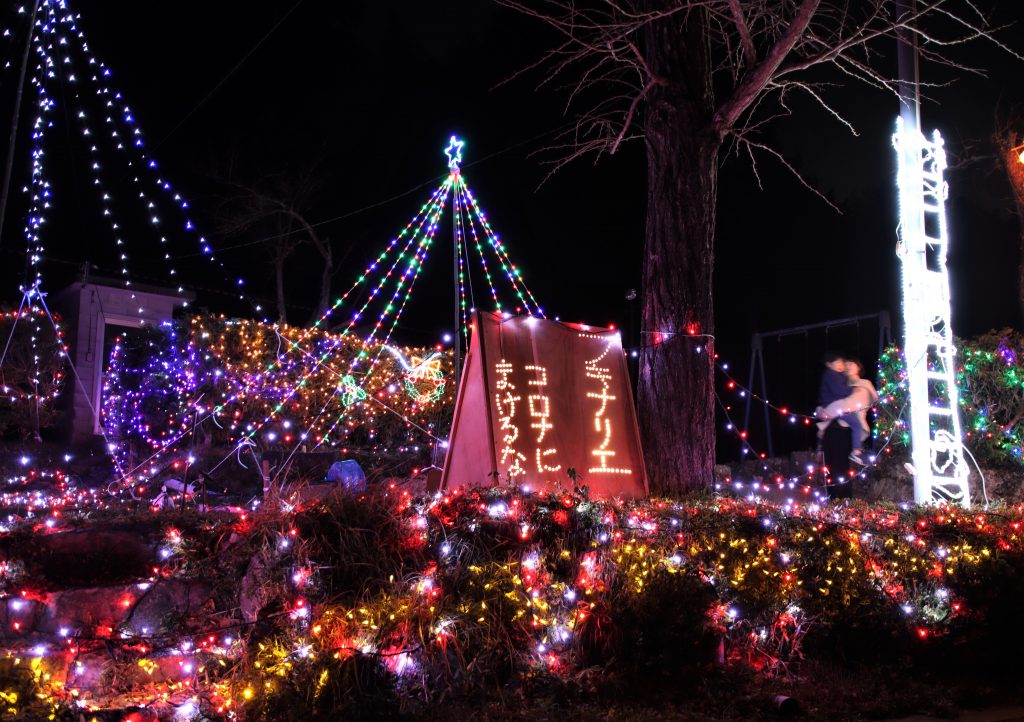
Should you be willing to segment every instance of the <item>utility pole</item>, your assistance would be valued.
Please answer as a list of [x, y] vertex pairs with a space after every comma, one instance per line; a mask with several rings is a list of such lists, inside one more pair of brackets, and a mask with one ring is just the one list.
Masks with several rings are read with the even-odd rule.
[[461, 352], [460, 304], [461, 295], [460, 291], [459, 264], [461, 252], [461, 238], [459, 232], [459, 225], [461, 214], [459, 185], [461, 181], [460, 167], [462, 158], [463, 141], [452, 135], [448, 146], [444, 151], [447, 157], [453, 196], [453, 271], [454, 299], [453, 325], [454, 355], [454, 375], [453, 394], [457, 397], [460, 380]]
[[[900, 114], [903, 119], [904, 128], [921, 130], [920, 113], [920, 79], [917, 35], [906, 27], [899, 27], [897, 31], [898, 84], [900, 104]], [[916, 12], [917, 0], [895, 0], [896, 14], [897, 18], [912, 17]]]
[[[452, 336], [454, 343], [454, 383], [453, 390], [457, 394], [460, 378], [461, 350], [460, 310], [460, 273], [459, 262], [461, 254], [461, 240], [459, 232], [459, 222], [461, 214], [459, 191], [458, 187], [453, 187], [453, 282], [454, 286], [453, 291], [453, 329]], [[453, 186], [457, 186], [459, 179], [457, 176], [454, 180]], [[456, 177], [458, 173], [456, 169], [455, 173]]]
[[[930, 140], [921, 132], [916, 36], [901, 28], [898, 39], [900, 110], [894, 141], [898, 159], [899, 239], [896, 250], [901, 266], [906, 362], [915, 500], [919, 503], [954, 503], [970, 507], [968, 469], [964, 455], [955, 362], [956, 350], [952, 327], [949, 277], [946, 263], [949, 243], [945, 206], [949, 188], [944, 176], [946, 160], [942, 137], [936, 130]], [[917, 0], [896, 0], [898, 18], [913, 18]]]
[[32, 44], [35, 34], [35, 24], [38, 10], [41, 0], [35, 0], [30, 17], [29, 29], [21, 64], [9, 136], [8, 155], [2, 187], [0, 191], [0, 244], [3, 240], [3, 230], [12, 174], [16, 140], [19, 122], [23, 91]]

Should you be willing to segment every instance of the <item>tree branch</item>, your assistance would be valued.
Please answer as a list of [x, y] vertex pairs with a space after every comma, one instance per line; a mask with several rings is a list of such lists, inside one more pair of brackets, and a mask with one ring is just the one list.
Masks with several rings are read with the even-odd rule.
[[745, 59], [747, 65], [753, 65], [757, 60], [755, 47], [751, 37], [749, 28], [743, 15], [742, 8], [740, 4], [740, 0], [728, 0], [729, 8], [737, 31], [739, 35]]
[[769, 51], [765, 58], [740, 82], [729, 99], [724, 102], [715, 114], [713, 120], [714, 128], [721, 138], [731, 132], [742, 113], [749, 107], [768, 84], [774, 74], [807, 29], [821, 0], [802, 0], [796, 14], [784, 33]]
[[664, 81], [660, 81], [655, 78], [651, 78], [647, 83], [640, 93], [634, 97], [630, 105], [621, 128], [611, 145], [609, 153], [614, 154], [617, 150], [631, 125], [638, 105], [652, 88], [658, 85], [664, 85]]

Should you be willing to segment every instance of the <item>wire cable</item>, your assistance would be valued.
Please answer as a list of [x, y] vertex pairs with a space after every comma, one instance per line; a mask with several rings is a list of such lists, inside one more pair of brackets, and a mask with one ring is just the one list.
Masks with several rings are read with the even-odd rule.
[[154, 151], [161, 146], [195, 114], [235, 73], [287, 19], [302, 4], [303, 0], [298, 0], [270, 29], [221, 79], [157, 144], [153, 147]]

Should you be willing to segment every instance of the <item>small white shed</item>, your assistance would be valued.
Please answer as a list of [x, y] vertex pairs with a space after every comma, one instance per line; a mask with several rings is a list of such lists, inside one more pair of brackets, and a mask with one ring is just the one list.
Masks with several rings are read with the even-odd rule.
[[73, 283], [57, 295], [54, 306], [64, 316], [65, 340], [70, 348], [70, 359], [77, 371], [78, 381], [71, 372], [67, 380], [71, 397], [69, 411], [72, 442], [81, 444], [101, 432], [100, 419], [102, 384], [106, 361], [105, 345], [108, 327], [136, 328], [172, 320], [175, 309], [187, 306], [195, 297], [193, 293], [174, 289], [134, 284], [129, 289], [110, 279], [91, 278]]

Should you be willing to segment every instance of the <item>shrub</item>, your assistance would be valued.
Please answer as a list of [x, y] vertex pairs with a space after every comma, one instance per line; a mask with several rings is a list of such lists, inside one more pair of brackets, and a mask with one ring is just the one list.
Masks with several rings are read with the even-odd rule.
[[57, 400], [63, 390], [66, 370], [66, 348], [61, 330], [55, 331], [54, 325], [42, 309], [0, 312], [0, 353], [5, 352], [0, 368], [0, 436], [41, 440], [40, 432], [57, 426], [64, 416], [57, 407]]
[[[1024, 466], [1024, 334], [1008, 329], [958, 342], [956, 378], [960, 400], [965, 445], [980, 463], [1013, 468]], [[875, 435], [877, 440], [898, 456], [905, 456], [910, 444], [906, 363], [901, 350], [892, 345], [882, 353], [879, 363], [879, 390], [880, 400]]]
[[368, 344], [353, 334], [336, 334], [317, 328], [280, 327], [205, 314], [118, 340], [111, 354], [104, 383], [103, 420], [122, 463], [133, 452], [142, 457], [192, 445], [198, 448], [252, 445], [256, 451], [273, 450], [289, 453], [301, 446], [341, 447], [348, 453], [374, 461], [389, 459], [396, 474], [423, 462], [431, 450], [428, 432], [452, 406], [451, 357], [435, 349], [397, 348], [374, 342]]

